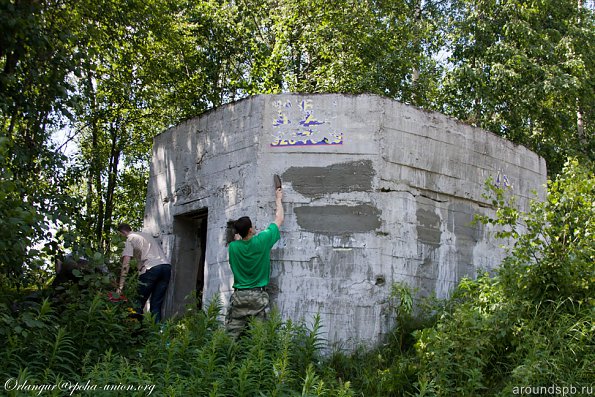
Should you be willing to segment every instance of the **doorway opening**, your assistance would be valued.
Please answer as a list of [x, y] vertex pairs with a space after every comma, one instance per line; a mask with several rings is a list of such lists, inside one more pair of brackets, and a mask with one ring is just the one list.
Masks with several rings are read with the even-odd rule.
[[202, 309], [202, 300], [205, 280], [204, 276], [206, 252], [208, 209], [204, 208], [180, 215], [174, 217], [173, 231], [175, 236], [175, 242], [172, 263], [174, 269], [173, 292], [173, 313], [183, 313], [187, 304], [193, 304], [192, 296], [195, 295], [195, 303], [198, 309]]

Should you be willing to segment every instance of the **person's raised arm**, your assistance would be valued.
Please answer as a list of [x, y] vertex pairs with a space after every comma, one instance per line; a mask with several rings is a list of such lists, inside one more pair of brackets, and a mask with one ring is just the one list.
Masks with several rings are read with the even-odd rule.
[[283, 193], [281, 188], [277, 188], [279, 189], [276, 189], [276, 208], [275, 219], [274, 223], [279, 227], [280, 227], [284, 220], [284, 211], [283, 207], [282, 202]]

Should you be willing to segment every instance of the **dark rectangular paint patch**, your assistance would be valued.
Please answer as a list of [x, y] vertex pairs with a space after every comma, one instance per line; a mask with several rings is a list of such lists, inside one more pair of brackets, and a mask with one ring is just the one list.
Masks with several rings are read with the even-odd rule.
[[371, 205], [364, 204], [355, 206], [336, 205], [324, 206], [309, 206], [297, 207], [293, 210], [297, 218], [297, 222], [301, 229], [312, 232], [330, 235], [341, 235], [355, 233], [363, 233], [372, 231], [378, 229], [381, 225], [380, 215], [382, 211]]
[[358, 161], [334, 164], [326, 167], [291, 167], [287, 169], [283, 175], [283, 180], [292, 184], [294, 190], [307, 197], [318, 197], [332, 193], [342, 193], [354, 191], [372, 191], [372, 181], [375, 174], [371, 160], [362, 160]]

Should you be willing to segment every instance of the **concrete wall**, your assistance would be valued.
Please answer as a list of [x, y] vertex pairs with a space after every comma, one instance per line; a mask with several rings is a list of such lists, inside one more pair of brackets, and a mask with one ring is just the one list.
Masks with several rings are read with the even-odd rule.
[[543, 192], [547, 172], [544, 160], [522, 146], [518, 146], [482, 130], [378, 96], [314, 95], [285, 94], [253, 97], [219, 108], [171, 129], [155, 138], [145, 217], [145, 228], [161, 238], [172, 259], [175, 280], [168, 292], [166, 311], [171, 315], [184, 311], [184, 297], [204, 282], [203, 298], [207, 300], [219, 295], [226, 306], [233, 281], [227, 260], [226, 242], [227, 222], [249, 214], [258, 229], [264, 229], [274, 218], [274, 190], [271, 175], [279, 173], [284, 183], [286, 217], [281, 240], [272, 251], [271, 298], [285, 318], [310, 320], [317, 313], [322, 314], [324, 339], [348, 349], [358, 344], [380, 341], [393, 324], [387, 309], [387, 298], [393, 282], [404, 282], [423, 293], [446, 297], [462, 276], [474, 277], [479, 269], [494, 269], [505, 255], [486, 227], [470, 224], [475, 213], [492, 213], [483, 196], [485, 179], [492, 177], [498, 184], [511, 186], [521, 209], [526, 210], [533, 191]]

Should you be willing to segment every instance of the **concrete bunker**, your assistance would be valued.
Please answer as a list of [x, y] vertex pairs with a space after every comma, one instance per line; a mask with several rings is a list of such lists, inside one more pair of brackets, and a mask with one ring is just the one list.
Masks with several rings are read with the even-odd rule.
[[160, 237], [167, 253], [172, 256], [173, 276], [165, 306], [166, 316], [181, 314], [189, 301], [186, 296], [196, 293], [202, 302], [220, 298], [225, 310], [233, 281], [227, 260], [228, 222], [248, 214], [260, 230], [274, 219], [273, 173], [281, 176], [284, 182], [286, 218], [280, 242], [272, 249], [271, 301], [285, 317], [308, 322], [318, 312], [323, 320], [323, 339], [348, 349], [380, 341], [394, 324], [387, 311], [387, 300], [392, 283], [404, 282], [420, 292], [445, 297], [462, 277], [474, 277], [479, 270], [496, 268], [505, 255], [488, 228], [470, 223], [475, 213], [490, 214], [494, 211], [483, 195], [485, 182], [490, 176], [496, 184], [510, 187], [521, 210], [526, 210], [535, 190], [543, 194], [546, 177], [545, 161], [532, 152], [488, 132], [464, 124], [437, 113], [423, 111], [376, 95], [313, 95], [285, 94], [254, 96], [208, 112], [168, 130], [155, 138], [145, 214], [145, 229]]

